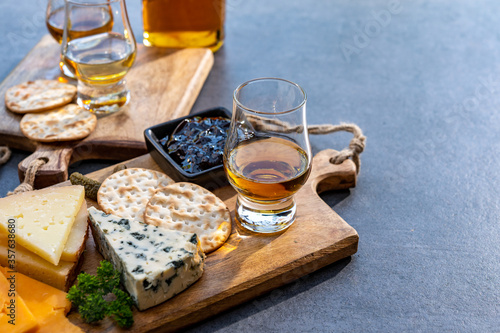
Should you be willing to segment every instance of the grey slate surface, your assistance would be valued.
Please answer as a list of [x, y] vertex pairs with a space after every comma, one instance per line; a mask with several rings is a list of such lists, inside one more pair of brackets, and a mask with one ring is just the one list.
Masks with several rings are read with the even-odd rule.
[[[324, 194], [323, 198], [361, 235], [357, 254], [193, 327], [192, 332], [500, 332], [500, 240], [499, 227], [500, 205], [500, 2], [492, 0], [391, 1], [314, 0], [262, 1], [227, 0], [227, 43], [216, 55], [215, 65], [193, 109], [197, 111], [219, 105], [231, 108], [231, 93], [239, 83], [255, 77], [274, 76], [286, 78], [301, 84], [308, 93], [308, 123], [355, 122], [363, 129], [368, 139], [358, 186], [349, 192]], [[45, 1], [0, 1], [0, 79], [4, 78], [46, 32], [43, 20]], [[17, 163], [27, 156], [26, 152], [15, 151], [11, 161], [0, 169], [0, 197], [17, 185]], [[327, 148], [342, 149], [351, 138], [347, 133], [311, 138], [314, 152]], [[134, 32], [140, 38], [142, 26], [139, 0], [127, 2]], [[106, 160], [77, 163], [72, 169], [87, 172], [109, 165]], [[374, 23], [377, 16], [381, 24]]]

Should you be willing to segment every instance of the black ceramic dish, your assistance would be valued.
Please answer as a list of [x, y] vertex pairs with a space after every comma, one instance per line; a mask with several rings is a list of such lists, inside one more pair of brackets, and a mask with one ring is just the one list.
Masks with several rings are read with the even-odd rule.
[[195, 173], [186, 172], [165, 150], [160, 142], [161, 139], [171, 135], [180, 123], [185, 119], [198, 116], [203, 117], [223, 117], [231, 119], [231, 112], [222, 107], [207, 110], [163, 123], [147, 128], [144, 133], [146, 143], [149, 152], [157, 164], [171, 177], [177, 182], [190, 182], [198, 184], [211, 191], [217, 188], [228, 184], [228, 182], [222, 165], [217, 166], [212, 168]]

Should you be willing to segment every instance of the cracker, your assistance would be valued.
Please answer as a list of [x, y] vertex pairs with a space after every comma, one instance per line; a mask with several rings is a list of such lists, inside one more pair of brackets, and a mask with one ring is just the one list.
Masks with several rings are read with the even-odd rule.
[[152, 196], [147, 205], [144, 215], [144, 219], [146, 223], [171, 229], [187, 232], [196, 233], [200, 241], [201, 247], [205, 253], [213, 251], [220, 247], [228, 238], [231, 232], [231, 219], [229, 210], [222, 200], [207, 190], [202, 187], [192, 183], [180, 182], [160, 189]]
[[20, 123], [20, 127], [23, 134], [30, 139], [43, 142], [67, 141], [81, 139], [86, 137], [95, 129], [97, 122], [96, 116], [92, 113], [75, 104], [70, 104], [56, 110], [39, 113], [28, 114], [24, 115]]
[[25, 113], [46, 111], [57, 107], [65, 105], [71, 102], [77, 92], [77, 88], [73, 85], [53, 80], [38, 80], [34, 81], [30, 81], [10, 87], [5, 94], [5, 103], [8, 109], [16, 113]]
[[157, 189], [175, 183], [172, 179], [166, 175], [160, 172], [152, 170], [140, 168], [129, 168], [117, 172], [111, 175], [103, 181], [99, 189], [97, 196], [98, 203], [104, 212], [124, 218], [137, 220], [143, 222], [144, 208]]

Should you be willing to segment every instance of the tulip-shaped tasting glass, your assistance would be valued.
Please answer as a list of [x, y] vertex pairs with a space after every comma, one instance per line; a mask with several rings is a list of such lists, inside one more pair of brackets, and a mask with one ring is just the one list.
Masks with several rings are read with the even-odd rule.
[[260, 78], [243, 83], [235, 90], [233, 98], [233, 114], [224, 152], [224, 167], [230, 183], [238, 193], [235, 215], [237, 220], [243, 227], [258, 233], [274, 233], [288, 228], [295, 220], [296, 206], [293, 196], [305, 184], [311, 169], [311, 150], [308, 137], [306, 118], [306, 94], [300, 86], [292, 82], [276, 78]]
[[[108, 11], [111, 9], [107, 6], [94, 6], [89, 9], [85, 9], [81, 15], [73, 14], [73, 21], [71, 27], [70, 34], [82, 37], [94, 34], [98, 32], [107, 32], [111, 30], [113, 25], [112, 14]], [[46, 14], [46, 24], [49, 31], [53, 38], [60, 44], [61, 44], [63, 36], [65, 12], [65, 0], [49, 0], [47, 5]], [[59, 66], [63, 74], [71, 78], [75, 78], [74, 74], [61, 59]], [[80, 11], [82, 7], [74, 7], [71, 9], [75, 11]]]
[[[136, 54], [136, 43], [129, 22], [124, 0], [65, 0], [65, 17], [62, 42], [62, 59], [75, 75], [78, 80], [78, 92], [77, 103], [82, 107], [97, 114], [104, 114], [116, 112], [130, 100], [130, 92], [126, 87], [124, 78], [134, 62]], [[109, 30], [104, 31], [97, 29], [88, 32], [83, 36], [73, 32], [75, 23], [80, 22], [82, 17], [89, 15], [95, 20], [99, 19], [106, 23], [111, 20], [112, 25]]]

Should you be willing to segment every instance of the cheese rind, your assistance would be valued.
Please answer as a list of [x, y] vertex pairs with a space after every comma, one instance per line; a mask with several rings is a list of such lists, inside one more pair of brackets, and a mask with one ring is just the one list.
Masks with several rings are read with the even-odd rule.
[[88, 226], [87, 217], [88, 217], [86, 200], [84, 200], [79, 212], [76, 217], [72, 228], [69, 234], [68, 238], [61, 255], [61, 261], [69, 261], [74, 262], [78, 261], [82, 253], [85, 248], [86, 241], [88, 237]]
[[53, 264], [57, 265], [60, 259], [77, 214], [84, 201], [84, 187], [77, 185], [64, 187], [48, 188], [40, 190], [25, 192], [0, 199], [0, 228], [5, 233], [12, 233], [12, 227], [9, 231], [9, 224], [15, 223], [16, 242]]
[[161, 303], [181, 292], [200, 278], [204, 269], [204, 261], [205, 257], [195, 233], [180, 232], [125, 219], [108, 214], [91, 207], [88, 211], [95, 242], [100, 252], [105, 258], [113, 263], [114, 267], [122, 273], [122, 282], [136, 304], [139, 310], [144, 310]]

